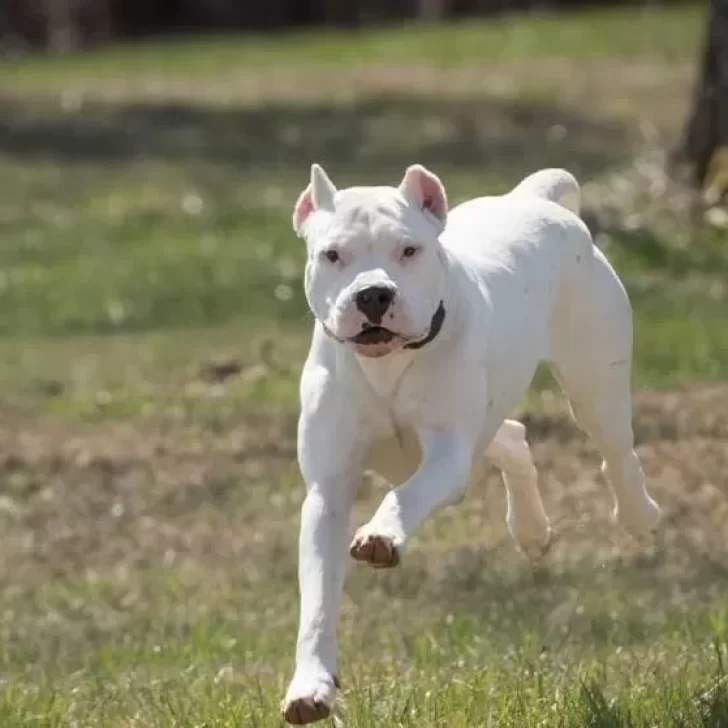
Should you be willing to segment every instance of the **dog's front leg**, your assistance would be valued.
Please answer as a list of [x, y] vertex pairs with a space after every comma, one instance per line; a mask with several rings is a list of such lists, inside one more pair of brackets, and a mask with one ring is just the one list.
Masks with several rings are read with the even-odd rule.
[[408, 481], [388, 493], [371, 520], [357, 531], [350, 548], [350, 554], [355, 559], [366, 562], [377, 568], [393, 567], [398, 564], [407, 539], [422, 521], [434, 510], [458, 498], [467, 487], [474, 453], [475, 442], [461, 431], [448, 431], [429, 429], [418, 430], [423, 457], [421, 466]]
[[330, 714], [338, 684], [337, 673], [337, 622], [346, 568], [349, 514], [356, 487], [361, 478], [361, 461], [355, 424], [337, 403], [347, 399], [327, 390], [327, 381], [309, 383], [310, 397], [305, 391], [298, 436], [298, 457], [307, 492], [302, 508], [299, 542], [299, 563], [300, 615], [296, 655], [296, 669], [282, 705], [283, 716], [290, 724], [305, 724], [326, 718]]

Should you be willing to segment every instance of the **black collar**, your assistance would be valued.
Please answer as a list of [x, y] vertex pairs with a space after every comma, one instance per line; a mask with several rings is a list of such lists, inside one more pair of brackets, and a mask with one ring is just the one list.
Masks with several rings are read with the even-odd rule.
[[432, 318], [429, 332], [426, 337], [418, 341], [409, 343], [403, 347], [407, 349], [419, 349], [434, 340], [441, 330], [446, 314], [443, 301], [442, 300]]

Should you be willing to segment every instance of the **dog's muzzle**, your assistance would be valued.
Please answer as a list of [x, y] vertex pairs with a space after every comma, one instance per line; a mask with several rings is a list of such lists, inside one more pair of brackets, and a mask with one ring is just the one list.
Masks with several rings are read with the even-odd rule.
[[387, 343], [395, 338], [397, 334], [386, 328], [378, 326], [369, 326], [356, 336], [348, 340], [353, 343], [363, 345]]
[[[387, 343], [400, 336], [386, 327], [367, 325], [358, 335], [345, 339], [339, 338], [321, 321], [324, 330], [327, 335], [340, 343], [351, 343], [359, 345], [370, 345]], [[446, 313], [443, 301], [440, 301], [438, 308], [433, 315], [428, 333], [424, 338], [404, 344], [403, 348], [414, 350], [420, 349], [434, 340], [441, 331], [445, 319]]]

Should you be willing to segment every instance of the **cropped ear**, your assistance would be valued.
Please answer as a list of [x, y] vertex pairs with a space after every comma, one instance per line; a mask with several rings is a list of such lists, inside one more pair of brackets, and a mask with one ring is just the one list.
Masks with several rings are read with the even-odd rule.
[[300, 236], [304, 223], [315, 210], [322, 209], [333, 211], [334, 207], [334, 196], [337, 190], [322, 167], [314, 163], [311, 168], [311, 182], [300, 195], [295, 205], [293, 215], [293, 229]]
[[428, 211], [444, 226], [447, 218], [448, 206], [445, 189], [440, 179], [434, 174], [421, 165], [417, 164], [409, 167], [406, 171], [403, 179], [399, 187], [400, 192], [413, 204], [417, 205], [420, 209]]

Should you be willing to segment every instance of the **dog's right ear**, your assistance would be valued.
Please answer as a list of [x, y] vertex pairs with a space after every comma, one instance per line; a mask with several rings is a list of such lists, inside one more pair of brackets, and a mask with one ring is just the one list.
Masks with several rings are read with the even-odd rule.
[[301, 237], [304, 224], [313, 212], [320, 209], [334, 211], [334, 197], [337, 191], [335, 186], [320, 165], [314, 163], [311, 168], [311, 180], [309, 184], [299, 197], [294, 208], [292, 221], [294, 231]]

